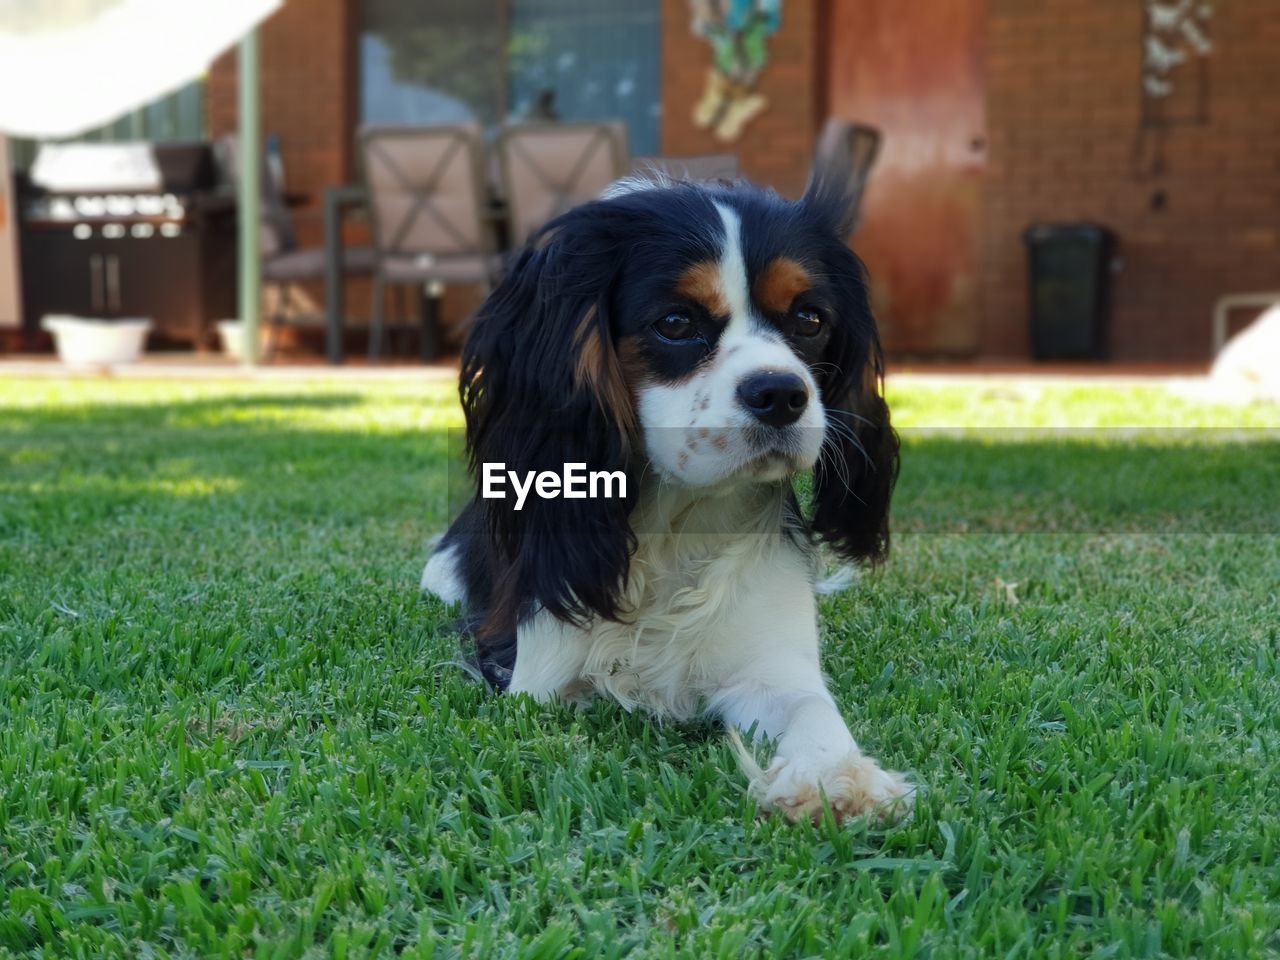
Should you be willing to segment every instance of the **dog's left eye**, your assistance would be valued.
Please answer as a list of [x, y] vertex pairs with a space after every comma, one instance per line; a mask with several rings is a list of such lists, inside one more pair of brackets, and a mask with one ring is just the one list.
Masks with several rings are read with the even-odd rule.
[[822, 329], [822, 316], [815, 310], [802, 308], [794, 311], [795, 329], [796, 335], [803, 337], [815, 337]]
[[656, 322], [654, 326], [659, 335], [668, 340], [681, 341], [690, 339], [697, 335], [697, 328], [691, 319], [683, 314], [671, 313]]

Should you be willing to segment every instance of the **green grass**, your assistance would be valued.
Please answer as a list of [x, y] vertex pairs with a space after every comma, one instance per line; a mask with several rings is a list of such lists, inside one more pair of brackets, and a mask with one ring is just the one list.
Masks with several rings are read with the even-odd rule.
[[[415, 590], [427, 538], [444, 524], [446, 434], [460, 420], [449, 384], [0, 382], [0, 955], [89, 957], [638, 956], [1260, 956], [1280, 952], [1280, 452], [1277, 409], [1222, 410], [1151, 388], [894, 388], [891, 399], [901, 426], [971, 428], [963, 433], [907, 429], [893, 561], [823, 608], [827, 669], [856, 735], [876, 755], [925, 784], [914, 820], [896, 827], [801, 825], [756, 816], [724, 739], [715, 725], [661, 726], [603, 703], [581, 712], [488, 695], [451, 665], [456, 645], [445, 610]], [[1044, 431], [1067, 425], [1145, 428], [1134, 434]]]

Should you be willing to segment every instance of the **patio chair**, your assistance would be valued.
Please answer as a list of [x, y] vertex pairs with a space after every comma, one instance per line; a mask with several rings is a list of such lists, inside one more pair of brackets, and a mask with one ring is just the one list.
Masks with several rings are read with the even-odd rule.
[[676, 157], [638, 157], [633, 159], [630, 172], [634, 176], [654, 179], [664, 177], [677, 180], [702, 181], [735, 180], [740, 176], [740, 165], [738, 155], [725, 153]]
[[477, 284], [489, 289], [496, 281], [503, 265], [489, 215], [481, 130], [474, 123], [424, 126], [379, 125], [362, 128], [358, 136], [375, 256], [369, 351], [370, 359], [380, 356], [383, 331], [383, 300], [387, 285], [418, 285], [426, 291], [448, 284]]
[[861, 202], [870, 173], [878, 156], [882, 140], [881, 131], [868, 125], [832, 118], [826, 122], [820, 134], [815, 151], [813, 169], [836, 170], [847, 171], [846, 195], [850, 203], [851, 222], [856, 228]]
[[[291, 311], [301, 306], [299, 286], [303, 283], [322, 280], [325, 275], [325, 253], [323, 247], [299, 247], [294, 223], [286, 202], [284, 185], [264, 156], [260, 177], [261, 189], [261, 212], [260, 247], [263, 288], [273, 293], [264, 358], [269, 360], [274, 354], [280, 331], [286, 325], [320, 325], [323, 321], [322, 315]], [[219, 138], [215, 145], [215, 154], [228, 180], [234, 185], [238, 184], [238, 155], [236, 135], [230, 134]], [[373, 272], [374, 254], [370, 247], [351, 247], [343, 249], [342, 270], [344, 275], [368, 275]]]
[[627, 150], [625, 126], [619, 122], [596, 123], [519, 123], [506, 126], [499, 133], [498, 148], [511, 240], [514, 245], [523, 244], [541, 226], [580, 203], [593, 199], [627, 170]]

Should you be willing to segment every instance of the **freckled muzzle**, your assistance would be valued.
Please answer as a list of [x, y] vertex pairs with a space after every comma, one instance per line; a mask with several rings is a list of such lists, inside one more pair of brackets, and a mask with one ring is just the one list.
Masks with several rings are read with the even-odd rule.
[[787, 346], [767, 337], [747, 336], [722, 346], [714, 361], [701, 368], [687, 382], [646, 384], [638, 393], [638, 411], [648, 454], [660, 474], [692, 486], [708, 486], [738, 475], [745, 479], [770, 480], [811, 467], [819, 457], [825, 430], [825, 413], [816, 384]]

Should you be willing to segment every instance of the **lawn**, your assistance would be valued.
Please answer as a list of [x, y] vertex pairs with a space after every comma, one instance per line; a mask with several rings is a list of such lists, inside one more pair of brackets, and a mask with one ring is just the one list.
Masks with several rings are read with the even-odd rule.
[[448, 432], [460, 422], [451, 385], [439, 382], [165, 383], [31, 380], [0, 382], [0, 954], [85, 957], [646, 956], [1264, 956], [1280, 950], [1280, 411], [1220, 409], [1152, 387], [894, 386], [890, 398], [905, 434], [893, 560], [823, 606], [827, 670], [856, 735], [873, 753], [925, 785], [913, 820], [901, 825], [796, 825], [757, 816], [717, 725], [661, 726], [603, 703], [582, 711], [491, 695], [457, 669], [449, 614], [415, 589], [428, 538], [445, 524]]

